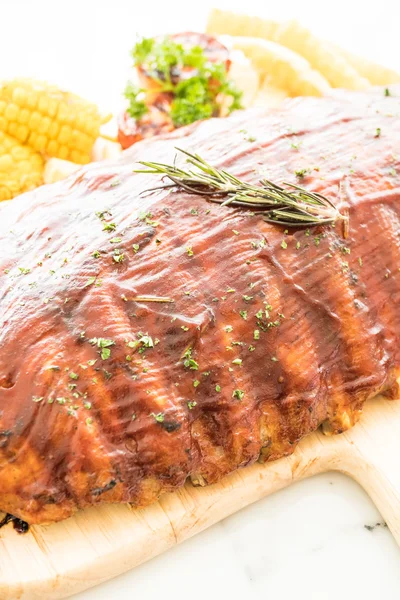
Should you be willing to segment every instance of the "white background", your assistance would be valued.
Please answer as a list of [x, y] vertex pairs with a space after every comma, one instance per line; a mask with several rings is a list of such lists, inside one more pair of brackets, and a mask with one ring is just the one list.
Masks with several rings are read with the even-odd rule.
[[[381, 527], [369, 532], [364, 526], [381, 520], [371, 502], [356, 484], [338, 474], [327, 474], [298, 484], [244, 510], [164, 555], [104, 585], [76, 596], [76, 600], [117, 600], [128, 599], [153, 600], [163, 598], [200, 600], [224, 597], [243, 599], [349, 600], [400, 600], [400, 552], [387, 529]], [[194, 0], [185, 2], [136, 0], [61, 1], [29, 0], [0, 0], [0, 78], [28, 75], [50, 80], [96, 101], [105, 110], [119, 110], [122, 91], [130, 69], [129, 51], [138, 32], [146, 35], [188, 29], [204, 29], [208, 9], [213, 5], [255, 13], [274, 18], [297, 18], [320, 34], [362, 54], [400, 70], [400, 2], [385, 0], [372, 3], [367, 1], [281, 0], [259, 2]]]

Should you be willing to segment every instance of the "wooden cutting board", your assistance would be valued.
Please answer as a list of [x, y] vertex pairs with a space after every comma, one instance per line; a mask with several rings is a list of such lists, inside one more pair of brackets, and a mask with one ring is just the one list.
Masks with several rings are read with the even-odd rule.
[[0, 598], [4, 600], [29, 599], [55, 599], [64, 598], [107, 580], [151, 558], [246, 506], [298, 480], [329, 470], [338, 470], [354, 478], [369, 494], [386, 521], [396, 540], [400, 545], [400, 402], [377, 398], [367, 404], [361, 421], [350, 431], [337, 436], [327, 437], [317, 432], [303, 439], [292, 456], [264, 465], [256, 464], [233, 473], [218, 484], [203, 488], [196, 488], [188, 484], [179, 492], [164, 495], [158, 502], [144, 509], [133, 509], [128, 505], [108, 505], [79, 512], [76, 516], [65, 521], [47, 526], [33, 526], [27, 534], [18, 535], [9, 524], [0, 531]]

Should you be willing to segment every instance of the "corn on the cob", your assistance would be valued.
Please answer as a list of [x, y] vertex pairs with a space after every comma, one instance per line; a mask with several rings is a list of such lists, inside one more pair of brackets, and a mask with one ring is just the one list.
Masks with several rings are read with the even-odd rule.
[[9, 200], [19, 194], [30, 190], [42, 184], [43, 180], [43, 158], [31, 148], [23, 145], [13, 138], [0, 130], [0, 201]]
[[90, 161], [90, 155], [94, 141], [99, 135], [100, 125], [109, 119], [103, 119], [95, 105], [75, 95], [43, 82], [29, 79], [16, 79], [0, 83], [0, 130], [7, 133], [47, 157], [55, 157], [72, 161], [83, 165]]

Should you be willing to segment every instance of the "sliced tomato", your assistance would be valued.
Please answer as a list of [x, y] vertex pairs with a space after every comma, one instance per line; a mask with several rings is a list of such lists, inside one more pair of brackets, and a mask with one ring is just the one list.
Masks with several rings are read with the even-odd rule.
[[127, 149], [135, 143], [143, 139], [149, 138], [159, 134], [172, 131], [174, 128], [173, 124], [168, 114], [156, 106], [149, 106], [149, 110], [140, 120], [136, 120], [129, 116], [126, 111], [121, 113], [118, 120], [118, 141], [123, 149]]

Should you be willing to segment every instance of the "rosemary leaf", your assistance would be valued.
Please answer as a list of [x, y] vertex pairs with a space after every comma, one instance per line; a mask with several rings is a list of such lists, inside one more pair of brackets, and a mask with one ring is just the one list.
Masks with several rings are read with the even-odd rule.
[[198, 155], [179, 148], [175, 148], [186, 156], [186, 163], [192, 166], [185, 170], [175, 165], [154, 162], [138, 161], [147, 169], [136, 169], [136, 173], [157, 174], [171, 181], [156, 188], [150, 188], [147, 192], [162, 188], [173, 188], [202, 196], [223, 206], [230, 205], [255, 209], [259, 209], [265, 221], [288, 226], [311, 226], [332, 223], [338, 220], [346, 221], [348, 217], [341, 214], [333, 202], [321, 194], [307, 190], [297, 185], [284, 182], [281, 186], [265, 179], [261, 180], [258, 185], [251, 184], [241, 180], [223, 169], [215, 168]]

